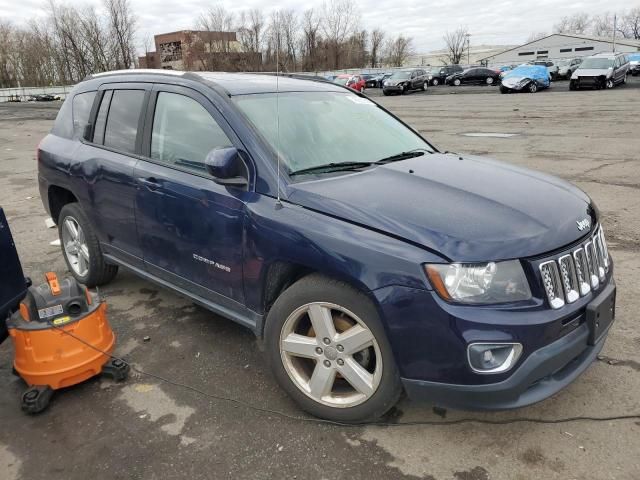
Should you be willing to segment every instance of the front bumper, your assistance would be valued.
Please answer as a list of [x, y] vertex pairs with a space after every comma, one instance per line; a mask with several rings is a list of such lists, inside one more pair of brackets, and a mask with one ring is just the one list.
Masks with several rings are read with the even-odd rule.
[[[584, 322], [579, 327], [550, 344], [531, 353], [508, 378], [500, 382], [480, 385], [470, 385], [450, 384], [418, 380], [402, 379], [405, 390], [411, 399], [424, 400], [443, 406], [472, 410], [498, 410], [520, 408], [543, 400], [555, 394], [570, 384], [590, 366], [604, 346], [609, 330], [592, 346], [588, 342], [590, 332], [588, 324]], [[603, 289], [595, 300], [605, 298], [615, 292], [615, 283], [611, 282]]]
[[401, 93], [405, 89], [404, 85], [399, 85], [389, 86], [385, 85], [384, 87], [383, 85], [383, 91], [390, 93]]
[[574, 88], [580, 89], [581, 88], [604, 88], [606, 84], [607, 79], [603, 74], [598, 76], [581, 76], [576, 79], [571, 78], [570, 81]]

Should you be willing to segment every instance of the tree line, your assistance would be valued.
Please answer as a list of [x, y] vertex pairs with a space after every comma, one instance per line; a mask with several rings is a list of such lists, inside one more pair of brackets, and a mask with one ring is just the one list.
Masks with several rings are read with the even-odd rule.
[[39, 20], [32, 20], [24, 26], [18, 27], [0, 20], [0, 87], [39, 86], [74, 83], [92, 73], [116, 69], [130, 68], [135, 65], [136, 57], [135, 39], [136, 23], [128, 0], [104, 0], [100, 12], [92, 6], [75, 7], [58, 4], [51, 0], [47, 7], [47, 15]]
[[[608, 11], [599, 14], [591, 15], [586, 12], [578, 12], [572, 15], [561, 17], [553, 26], [552, 33], [559, 33], [579, 35], [588, 35], [598, 37], [605, 37], [612, 38], [615, 32], [616, 37], [629, 39], [640, 40], [640, 7], [636, 7], [629, 10], [621, 12], [614, 21], [614, 13]], [[537, 32], [531, 34], [528, 41], [531, 42], [549, 35], [547, 32]]]

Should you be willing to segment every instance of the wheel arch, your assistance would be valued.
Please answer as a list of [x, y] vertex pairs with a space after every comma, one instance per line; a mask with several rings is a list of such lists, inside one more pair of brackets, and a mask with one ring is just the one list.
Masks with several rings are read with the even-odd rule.
[[49, 208], [51, 217], [56, 224], [58, 223], [59, 216], [62, 209], [65, 205], [78, 202], [77, 197], [68, 189], [55, 185], [51, 185], [47, 192]]

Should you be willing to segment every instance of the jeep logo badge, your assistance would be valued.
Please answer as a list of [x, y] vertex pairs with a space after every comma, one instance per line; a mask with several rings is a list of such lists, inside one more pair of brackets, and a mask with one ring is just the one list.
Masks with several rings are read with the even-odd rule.
[[589, 229], [591, 225], [591, 221], [589, 217], [585, 218], [586, 219], [576, 221], [578, 230], [581, 231], [586, 230], [584, 229]]

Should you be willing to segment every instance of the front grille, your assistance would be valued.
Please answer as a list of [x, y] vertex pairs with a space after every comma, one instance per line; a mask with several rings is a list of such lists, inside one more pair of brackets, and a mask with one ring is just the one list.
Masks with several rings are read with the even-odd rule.
[[572, 251], [557, 258], [542, 262], [539, 267], [545, 292], [550, 305], [554, 309], [558, 309], [568, 304], [573, 303], [593, 290], [597, 290], [604, 281], [610, 266], [607, 245], [602, 228], [598, 227], [592, 236]]

